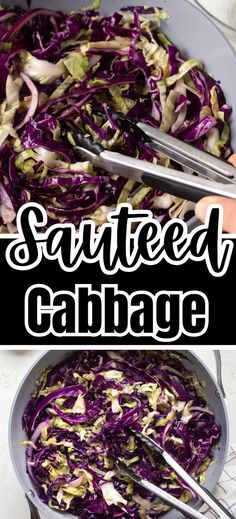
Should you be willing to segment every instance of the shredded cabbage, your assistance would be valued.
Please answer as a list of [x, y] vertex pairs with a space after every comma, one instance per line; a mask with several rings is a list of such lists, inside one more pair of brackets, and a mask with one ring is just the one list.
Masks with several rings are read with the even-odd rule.
[[107, 352], [81, 351], [68, 357], [55, 367], [44, 370], [34, 393], [25, 410], [23, 421], [28, 438], [21, 443], [27, 446], [26, 459], [27, 469], [41, 500], [52, 508], [68, 512], [82, 519], [98, 519], [119, 517], [130, 519], [156, 519], [168, 509], [167, 505], [120, 472], [114, 463], [114, 457], [123, 461], [142, 477], [160, 486], [183, 501], [190, 501], [192, 494], [184, 483], [156, 453], [147, 448], [130, 432], [130, 426], [142, 431], [158, 442], [163, 447], [181, 464], [188, 473], [204, 484], [207, 470], [214, 457], [214, 449], [220, 437], [220, 425], [216, 424], [215, 418], [205, 399], [203, 386], [194, 373], [184, 367], [182, 356], [175, 352], [167, 351]]
[[[153, 216], [163, 224], [174, 216], [187, 220], [193, 212], [193, 204], [180, 200], [176, 207], [176, 198], [119, 177], [94, 168], [89, 164], [77, 163], [70, 131], [65, 135], [65, 125], [91, 136], [106, 148], [166, 166], [175, 166], [170, 160], [139, 141], [130, 133], [122, 131], [112, 112], [116, 110], [156, 127], [217, 156], [227, 159], [231, 153], [229, 119], [230, 111], [219, 83], [204, 71], [203, 66], [196, 57], [184, 60], [178, 48], [162, 33], [162, 22], [168, 23], [168, 15], [164, 10], [153, 7], [126, 7], [108, 16], [99, 15], [99, 0], [95, 0], [78, 12], [65, 13], [38, 8], [27, 11], [20, 7], [9, 8], [1, 20], [0, 35], [0, 124], [1, 191], [9, 201], [6, 208], [1, 199], [0, 232], [13, 232], [17, 210], [28, 201], [39, 202], [47, 210], [49, 226], [57, 221], [73, 223], [77, 229], [84, 218], [91, 218], [99, 228], [106, 220], [107, 214], [123, 201], [131, 203], [135, 207], [152, 210]], [[105, 114], [98, 117], [96, 107]]]

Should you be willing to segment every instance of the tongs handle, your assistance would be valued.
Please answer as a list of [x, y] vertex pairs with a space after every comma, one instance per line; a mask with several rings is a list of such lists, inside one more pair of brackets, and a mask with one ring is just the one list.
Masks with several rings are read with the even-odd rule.
[[142, 479], [140, 483], [140, 484], [148, 490], [153, 493], [168, 504], [178, 510], [186, 517], [190, 519], [204, 519], [204, 515], [175, 497], [163, 490], [159, 487], [157, 487], [148, 481]]
[[[203, 487], [202, 487], [204, 491], [212, 501], [213, 501], [217, 508], [218, 509], [216, 513], [220, 514], [219, 515], [219, 518], [222, 519], [226, 517], [230, 519], [235, 519], [235, 518], [222, 504], [207, 488]], [[211, 509], [216, 511], [216, 508], [213, 508], [213, 506], [211, 506]], [[222, 515], [220, 512], [224, 513], [223, 514], [223, 517]]]
[[179, 476], [198, 496], [201, 499], [217, 514], [220, 519], [234, 519], [232, 515], [206, 487], [204, 487], [194, 478], [182, 468], [179, 464], [168, 452], [163, 449], [162, 455], [171, 468], [176, 472]]
[[90, 160], [95, 166], [105, 170], [113, 174], [119, 175], [139, 183], [143, 183], [151, 187], [191, 201], [196, 202], [205, 196], [212, 195], [224, 196], [236, 199], [236, 185], [227, 179], [228, 183], [211, 182], [206, 178], [191, 175], [182, 171], [171, 169], [142, 160], [111, 151], [105, 150], [99, 143], [95, 143], [91, 137], [80, 133], [79, 131], [72, 130], [72, 135], [75, 144], [74, 149], [74, 153], [84, 160]]
[[99, 155], [99, 165], [109, 172], [143, 183], [151, 187], [194, 202], [199, 201], [202, 197], [215, 195], [228, 197], [236, 199], [236, 184], [232, 183], [228, 180], [228, 183], [211, 182], [209, 179], [189, 174], [181, 171], [168, 168], [142, 160], [117, 153], [115, 152], [105, 151]]
[[194, 147], [192, 144], [188, 144], [149, 125], [141, 122], [142, 123], [137, 123], [137, 128], [147, 136], [147, 139], [151, 139], [153, 148], [162, 153], [171, 159], [180, 164], [191, 169], [197, 173], [202, 175], [209, 179], [224, 183], [231, 181], [232, 183], [236, 183], [236, 172], [234, 167], [225, 160], [223, 160], [207, 152]]
[[198, 184], [190, 186], [186, 184], [180, 184], [178, 180], [167, 178], [169, 179], [157, 177], [157, 178], [153, 175], [149, 173], [143, 173], [142, 177], [143, 183], [155, 189], [158, 189], [164, 192], [166, 192], [174, 196], [178, 197], [194, 202], [198, 202], [202, 198], [213, 194], [210, 190], [203, 187]]

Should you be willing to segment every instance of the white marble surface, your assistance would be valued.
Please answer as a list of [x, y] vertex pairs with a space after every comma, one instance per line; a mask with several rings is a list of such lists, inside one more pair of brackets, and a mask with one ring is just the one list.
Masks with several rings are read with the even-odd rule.
[[200, 4], [209, 15], [211, 13], [214, 17], [214, 22], [225, 34], [230, 41], [233, 47], [236, 49], [236, 29], [234, 30], [230, 28], [231, 26], [236, 27], [236, 5], [235, 0], [199, 0], [199, 4], [197, 0], [189, 0], [189, 2], [200, 8]]
[[[228, 26], [228, 32], [232, 37], [236, 36], [235, 30], [236, 28], [236, 5], [235, 0], [198, 0], [199, 3], [204, 9], [218, 20]], [[232, 30], [229, 29], [232, 28]]]
[[[23, 493], [13, 470], [8, 450], [8, 419], [11, 406], [14, 395], [22, 378], [37, 357], [41, 355], [41, 351], [14, 351], [0, 351], [0, 437], [1, 441], [0, 446], [1, 474], [0, 496], [1, 510], [1, 517], [5, 519], [28, 519], [29, 514]], [[230, 351], [225, 349], [222, 354], [224, 383], [227, 397], [226, 402], [229, 414], [231, 443], [236, 443], [236, 351]], [[211, 371], [215, 374], [215, 366], [214, 355], [212, 351], [201, 351], [196, 352], [199, 356], [207, 365]]]

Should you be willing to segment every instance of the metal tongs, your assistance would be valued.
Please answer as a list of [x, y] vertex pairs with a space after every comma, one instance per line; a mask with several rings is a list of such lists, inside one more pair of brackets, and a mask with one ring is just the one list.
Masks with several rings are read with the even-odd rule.
[[[189, 168], [196, 174], [192, 174], [172, 168], [168, 168], [145, 161], [127, 156], [120, 153], [105, 150], [100, 144], [94, 142], [92, 138], [84, 136], [76, 129], [69, 130], [73, 137], [76, 145], [73, 150], [82, 160], [89, 160], [97, 167], [103, 169], [112, 174], [116, 174], [185, 199], [196, 202], [204, 196], [217, 195], [236, 199], [236, 171], [234, 167], [225, 161], [181, 141], [147, 124], [137, 121], [118, 112], [111, 112], [113, 116], [122, 130], [133, 134], [138, 141], [147, 144], [158, 152], [184, 167]], [[94, 111], [99, 115], [104, 115], [100, 108]]]
[[[152, 439], [132, 427], [129, 427], [130, 431], [142, 442], [148, 447], [157, 452], [174, 471], [197, 495], [201, 499], [215, 512], [220, 519], [235, 519], [232, 515], [217, 499], [211, 492], [200, 484], [181, 467], [178, 462], [175, 461], [170, 454], [161, 447]], [[185, 503], [176, 498], [161, 488], [157, 486], [135, 473], [134, 470], [129, 467], [123, 462], [116, 458], [113, 460], [120, 471], [145, 488], [173, 507], [180, 511], [187, 517], [194, 519], [204, 519], [206, 516], [199, 512]]]

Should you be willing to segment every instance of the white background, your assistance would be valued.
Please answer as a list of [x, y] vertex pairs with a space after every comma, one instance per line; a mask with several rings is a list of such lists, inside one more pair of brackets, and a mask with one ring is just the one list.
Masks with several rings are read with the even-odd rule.
[[[29, 519], [29, 514], [23, 493], [13, 470], [8, 450], [8, 418], [12, 402], [18, 386], [24, 375], [28, 370], [32, 364], [42, 352], [40, 351], [17, 351], [0, 351], [0, 443], [1, 482], [0, 489], [1, 517], [4, 519]], [[229, 415], [230, 427], [230, 437], [231, 443], [236, 443], [236, 350], [232, 351], [227, 350], [222, 351], [223, 371], [223, 377], [226, 394], [226, 403]], [[214, 375], [215, 373], [215, 361], [213, 351], [203, 351], [201, 350], [196, 352], [205, 363]]]

